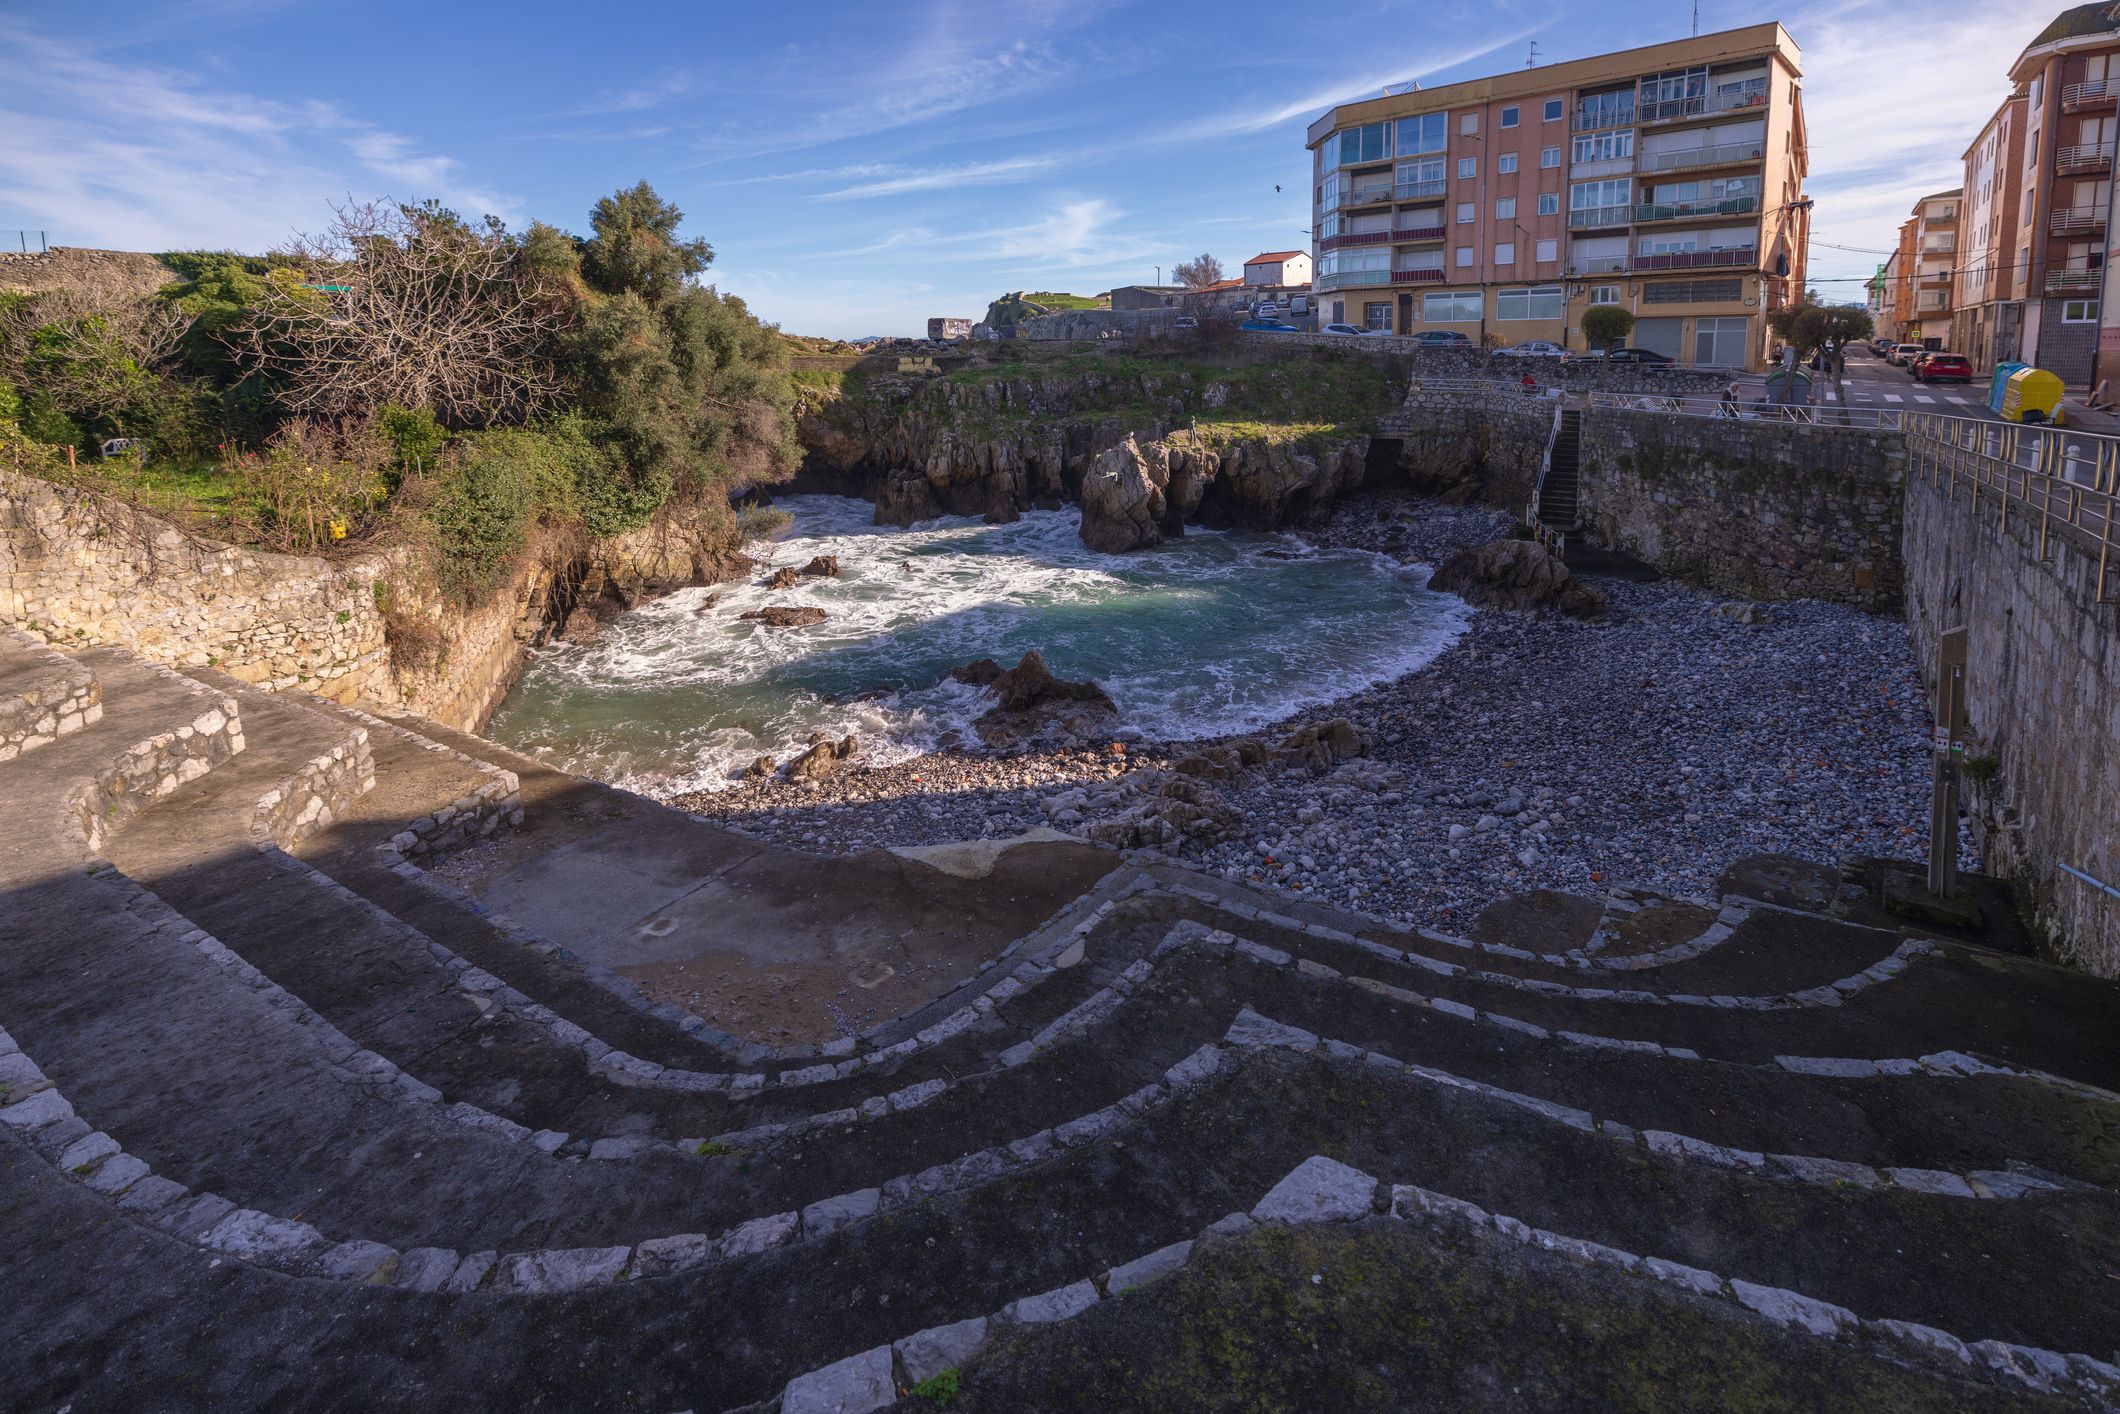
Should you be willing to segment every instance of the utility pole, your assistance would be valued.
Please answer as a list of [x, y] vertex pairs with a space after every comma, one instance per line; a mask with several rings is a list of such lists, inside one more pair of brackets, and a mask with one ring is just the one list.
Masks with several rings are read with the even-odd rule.
[[1160, 288], [1162, 282], [1161, 277], [1161, 269], [1160, 265], [1155, 265], [1156, 276], [1156, 285]]

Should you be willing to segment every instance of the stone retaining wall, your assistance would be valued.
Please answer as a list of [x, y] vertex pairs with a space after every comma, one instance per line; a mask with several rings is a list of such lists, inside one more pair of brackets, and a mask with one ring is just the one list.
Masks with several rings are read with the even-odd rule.
[[351, 727], [346, 738], [315, 757], [260, 798], [253, 816], [252, 830], [256, 839], [287, 849], [327, 827], [345, 806], [373, 786], [375, 774], [367, 731]]
[[191, 722], [143, 741], [113, 760], [98, 778], [84, 783], [66, 800], [66, 812], [77, 824], [88, 850], [99, 853], [112, 828], [136, 812], [234, 756], [243, 748], [241, 721], [233, 698], [201, 691], [202, 710]]
[[87, 667], [52, 651], [27, 634], [0, 628], [0, 648], [19, 655], [25, 663], [22, 671], [0, 693], [0, 763], [6, 761], [101, 719], [100, 687]]
[[1905, 452], [1902, 438], [1893, 432], [1599, 409], [1582, 417], [1580, 485], [1583, 518], [1592, 542], [1644, 559], [1667, 574], [1727, 594], [1767, 600], [1813, 597], [1879, 612], [1898, 612], [1904, 598], [1901, 528]]
[[2120, 888], [2120, 601], [2120, 566], [2110, 570], [2107, 601], [2097, 602], [2098, 550], [2051, 527], [2042, 560], [2039, 519], [2013, 512], [2006, 527], [1992, 496], [1975, 504], [1968, 488], [1916, 477], [1907, 484], [1903, 555], [1908, 568], [1907, 615], [1925, 677], [1933, 682], [1941, 632], [1962, 623], [1968, 630], [1967, 708], [1976, 773], [1991, 778], [1968, 783], [1973, 833], [1986, 870], [2012, 879], [2031, 917], [2061, 959], [2104, 977], [2120, 976], [2120, 901], [2057, 867], [2064, 863]]
[[1411, 336], [1366, 336], [1240, 331], [1240, 345], [1253, 352], [1322, 350], [1344, 356], [1394, 360], [1400, 378], [1488, 378], [1516, 384], [1528, 373], [1541, 385], [1577, 392], [1600, 391], [1698, 396], [1720, 394], [1734, 370], [1605, 363], [1601, 360], [1509, 357], [1476, 347], [1440, 347], [1423, 345]]

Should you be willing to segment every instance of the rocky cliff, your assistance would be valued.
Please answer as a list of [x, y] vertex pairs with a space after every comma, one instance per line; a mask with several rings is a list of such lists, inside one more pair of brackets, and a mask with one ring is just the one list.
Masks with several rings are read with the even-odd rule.
[[[1125, 481], [1099, 490], [1095, 529], [1085, 521], [1085, 539], [1151, 545], [1189, 521], [1270, 529], [1318, 508], [1359, 479], [1370, 420], [1393, 404], [1393, 390], [1380, 370], [1340, 360], [1222, 361], [1205, 358], [1079, 355], [976, 367], [941, 376], [877, 374], [807, 399], [797, 424], [807, 457], [794, 489], [856, 495], [874, 501], [879, 524], [908, 525], [946, 513], [1012, 521], [1024, 510], [1081, 501], [1092, 473]], [[1161, 505], [1149, 512], [1142, 478], [1162, 483]], [[1099, 472], [1106, 456], [1130, 445], [1134, 451]], [[1147, 455], [1155, 466], [1121, 467]]]

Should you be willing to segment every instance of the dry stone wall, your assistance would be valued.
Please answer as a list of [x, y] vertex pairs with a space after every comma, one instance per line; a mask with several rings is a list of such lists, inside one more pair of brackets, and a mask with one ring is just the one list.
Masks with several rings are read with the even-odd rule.
[[2098, 599], [2098, 549], [2059, 527], [2049, 527], [2043, 550], [2039, 518], [2013, 512], [2006, 526], [1993, 497], [1974, 502], [1969, 487], [1915, 477], [1906, 491], [1907, 616], [1925, 675], [1933, 682], [1940, 635], [1961, 623], [1967, 630], [1967, 713], [1974, 741], [1969, 796], [1973, 835], [1987, 871], [2009, 877], [2058, 956], [2104, 977], [2120, 976], [2120, 900], [2058, 867], [2065, 864], [2120, 888], [2120, 608], [2110, 570], [2107, 600]]
[[0, 628], [0, 764], [101, 719], [100, 687], [86, 666], [51, 651], [27, 634]]

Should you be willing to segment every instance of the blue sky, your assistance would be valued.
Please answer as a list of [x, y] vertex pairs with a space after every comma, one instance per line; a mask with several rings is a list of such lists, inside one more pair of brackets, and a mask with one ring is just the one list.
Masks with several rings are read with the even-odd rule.
[[[1307, 245], [1305, 125], [1327, 106], [1415, 78], [1431, 84], [1522, 67], [1532, 40], [1546, 63], [1685, 35], [1688, 0], [1574, 6], [1489, 0], [1413, 4], [1119, 3], [1115, 0], [975, 0], [971, 3], [604, 4], [190, 0], [82, 4], [0, 12], [0, 232], [45, 229], [54, 243], [134, 249], [268, 248], [325, 223], [333, 200], [437, 197], [464, 212], [583, 229], [595, 197], [645, 176], [718, 252], [708, 277], [790, 331], [844, 336], [912, 331], [930, 314], [978, 315], [993, 296], [1015, 288], [1092, 292], [1154, 276], [1204, 249], [1234, 269], [1255, 252]], [[2052, 12], [1978, 3], [1910, 10], [1901, 0], [1847, 0], [1774, 8], [1701, 0], [1702, 31], [1781, 18], [1804, 51], [1815, 210], [1813, 272], [1852, 297], [1881, 256], [1827, 247], [1885, 248], [1916, 196], [1958, 184], [1961, 153], [2007, 88], [2002, 69]]]

